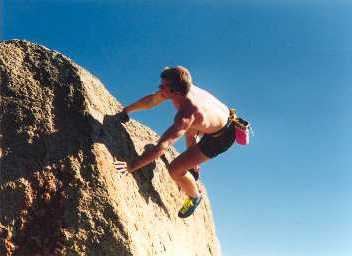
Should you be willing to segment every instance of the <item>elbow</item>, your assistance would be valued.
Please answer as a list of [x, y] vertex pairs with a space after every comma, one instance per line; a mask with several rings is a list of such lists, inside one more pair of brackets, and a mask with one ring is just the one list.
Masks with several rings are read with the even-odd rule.
[[150, 103], [152, 102], [144, 102], [142, 106], [142, 109], [147, 110], [152, 108], [154, 106]]
[[149, 109], [153, 107], [154, 106], [153, 97], [152, 95], [150, 95], [146, 96], [143, 100], [143, 108], [145, 109]]

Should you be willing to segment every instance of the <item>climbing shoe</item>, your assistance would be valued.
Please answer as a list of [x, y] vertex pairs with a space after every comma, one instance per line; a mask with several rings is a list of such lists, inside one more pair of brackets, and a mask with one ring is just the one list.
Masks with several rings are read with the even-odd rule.
[[197, 196], [199, 197], [193, 198], [187, 198], [184, 202], [183, 206], [182, 207], [178, 213], [178, 217], [183, 218], [189, 217], [189, 216], [193, 214], [195, 210], [200, 203], [202, 198], [202, 195]]

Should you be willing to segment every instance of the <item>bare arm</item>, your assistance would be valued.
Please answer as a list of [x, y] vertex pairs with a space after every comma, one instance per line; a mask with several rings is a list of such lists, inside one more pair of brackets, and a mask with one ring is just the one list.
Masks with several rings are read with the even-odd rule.
[[158, 157], [160, 157], [164, 152], [166, 150], [173, 144], [182, 136], [186, 133], [189, 128], [194, 120], [194, 116], [190, 113], [178, 112], [175, 118], [174, 124], [167, 129], [164, 133], [159, 140], [157, 145], [149, 151], [146, 152], [141, 156], [134, 160], [131, 164], [129, 172], [132, 172], [148, 164]]
[[141, 110], [149, 109], [158, 105], [167, 99], [163, 96], [162, 95], [160, 91], [158, 91], [153, 94], [149, 95], [148, 95], [131, 104], [124, 108], [125, 113], [129, 113]]

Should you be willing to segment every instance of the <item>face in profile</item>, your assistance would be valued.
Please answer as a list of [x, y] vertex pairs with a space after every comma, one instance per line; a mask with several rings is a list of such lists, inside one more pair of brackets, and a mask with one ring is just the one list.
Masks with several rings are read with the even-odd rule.
[[159, 86], [160, 91], [163, 96], [167, 98], [169, 98], [174, 95], [174, 93], [170, 91], [170, 86], [171, 82], [169, 80], [162, 78], [161, 80], [161, 84]]

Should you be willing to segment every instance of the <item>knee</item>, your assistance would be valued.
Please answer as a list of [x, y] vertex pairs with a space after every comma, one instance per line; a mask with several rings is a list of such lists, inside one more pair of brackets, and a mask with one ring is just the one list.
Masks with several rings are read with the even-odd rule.
[[174, 161], [170, 163], [169, 168], [169, 173], [172, 179], [177, 180], [179, 179], [185, 175], [185, 171], [181, 170], [178, 166], [175, 161]]

